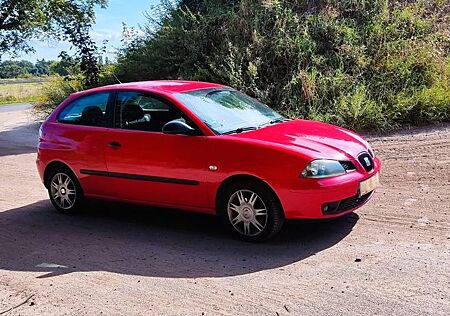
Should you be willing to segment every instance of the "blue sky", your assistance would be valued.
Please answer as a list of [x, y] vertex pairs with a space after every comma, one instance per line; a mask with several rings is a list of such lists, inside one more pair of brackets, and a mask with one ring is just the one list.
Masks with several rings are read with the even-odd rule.
[[[160, 0], [109, 0], [109, 6], [105, 9], [96, 8], [96, 22], [91, 33], [93, 39], [100, 45], [104, 40], [108, 40], [107, 55], [112, 58], [117, 47], [120, 47], [122, 35], [122, 21], [131, 27], [137, 27], [146, 23], [146, 19], [143, 12], [150, 11], [151, 7], [160, 3]], [[59, 42], [49, 42], [33, 40], [30, 44], [35, 48], [36, 52], [28, 55], [24, 54], [14, 59], [25, 59], [33, 62], [37, 59], [56, 59], [58, 55], [62, 50], [66, 50], [72, 55], [74, 52], [69, 43]]]

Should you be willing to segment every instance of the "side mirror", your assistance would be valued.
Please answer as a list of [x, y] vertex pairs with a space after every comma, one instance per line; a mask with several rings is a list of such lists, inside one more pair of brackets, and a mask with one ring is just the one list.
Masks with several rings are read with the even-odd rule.
[[192, 135], [197, 135], [197, 131], [182, 120], [181, 119], [178, 119], [170, 121], [163, 126], [162, 131], [165, 134], [171, 134]]

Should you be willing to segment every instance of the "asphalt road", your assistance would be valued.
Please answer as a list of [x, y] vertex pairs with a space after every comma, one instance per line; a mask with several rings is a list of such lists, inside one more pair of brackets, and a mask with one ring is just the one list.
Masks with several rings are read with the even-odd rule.
[[6, 104], [0, 105], [0, 113], [11, 112], [19, 111], [23, 111], [31, 109], [32, 105], [28, 103], [18, 103], [14, 104]]
[[30, 112], [13, 105], [14, 112], [5, 112], [6, 107], [0, 106], [0, 235], [0, 314], [6, 310], [8, 315], [296, 315], [450, 315], [450, 127], [414, 130], [386, 137], [371, 137], [372, 146], [383, 161], [382, 185], [371, 202], [356, 213], [336, 221], [320, 223], [289, 222], [278, 238], [266, 244], [250, 244], [234, 240], [223, 230], [214, 217], [136, 206], [98, 202], [90, 204], [82, 215], [66, 216], [54, 212], [35, 169], [35, 147], [38, 125], [32, 122]]

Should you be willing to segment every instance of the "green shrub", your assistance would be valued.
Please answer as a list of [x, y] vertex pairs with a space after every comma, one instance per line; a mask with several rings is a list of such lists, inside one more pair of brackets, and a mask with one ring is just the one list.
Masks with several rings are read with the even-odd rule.
[[[38, 116], [44, 118], [49, 115], [52, 111], [72, 93], [90, 88], [86, 85], [86, 81], [82, 75], [77, 75], [75, 76], [68, 76], [64, 77], [58, 76], [53, 79], [50, 83], [45, 84], [42, 93], [41, 100], [34, 104], [34, 109]], [[99, 75], [99, 85], [101, 86], [118, 83], [115, 77], [115, 67], [112, 63], [101, 67]]]
[[138, 38], [123, 49], [118, 59], [117, 74], [122, 81], [161, 79], [186, 79], [211, 81], [230, 85], [260, 99], [276, 109], [290, 116], [318, 119], [360, 130], [388, 130], [402, 124], [418, 124], [449, 120], [449, 68], [448, 59], [450, 47], [449, 32], [446, 14], [450, 11], [449, 1], [327, 0], [312, 1], [294, 0], [286, 1], [264, 0], [184, 0], [175, 5], [164, 5], [163, 16], [145, 29], [147, 36]]
[[73, 78], [55, 77], [51, 82], [44, 85], [43, 92], [42, 100], [34, 104], [34, 110], [39, 116], [44, 117], [48, 115], [62, 102], [72, 93], [79, 91], [83, 89], [83, 81], [79, 78]]

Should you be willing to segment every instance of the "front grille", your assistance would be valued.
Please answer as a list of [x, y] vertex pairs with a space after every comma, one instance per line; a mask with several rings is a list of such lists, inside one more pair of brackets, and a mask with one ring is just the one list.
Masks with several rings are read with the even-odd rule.
[[339, 214], [345, 212], [349, 210], [354, 209], [363, 204], [369, 199], [373, 192], [370, 192], [365, 195], [361, 196], [357, 195], [343, 200], [329, 203], [323, 204], [322, 209], [323, 214], [326, 215], [330, 215]]
[[374, 169], [374, 165], [373, 160], [369, 153], [365, 152], [358, 156], [358, 160], [365, 170], [368, 172], [372, 171]]
[[356, 168], [354, 164], [350, 161], [340, 161], [340, 163], [345, 170], [348, 171], [352, 171], [356, 170]]

